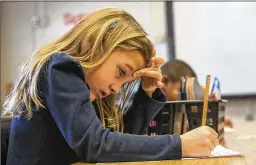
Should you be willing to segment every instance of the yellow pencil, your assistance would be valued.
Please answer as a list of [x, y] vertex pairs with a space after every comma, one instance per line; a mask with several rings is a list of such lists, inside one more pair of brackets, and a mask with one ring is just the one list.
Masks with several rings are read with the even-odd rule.
[[208, 99], [209, 95], [208, 97], [209, 91], [210, 82], [211, 76], [209, 75], [207, 75], [206, 79], [206, 83], [204, 93], [204, 100], [203, 107], [202, 122], [202, 126], [206, 126], [207, 113], [208, 109]]

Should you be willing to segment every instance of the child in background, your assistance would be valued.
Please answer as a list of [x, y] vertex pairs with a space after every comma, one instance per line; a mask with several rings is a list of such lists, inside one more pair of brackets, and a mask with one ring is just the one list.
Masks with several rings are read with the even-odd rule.
[[[155, 50], [146, 33], [135, 19], [128, 13], [120, 9], [110, 8], [96, 11], [88, 15], [69, 31], [58, 39], [42, 47], [23, 67], [19, 79], [4, 105], [5, 111], [12, 111], [14, 115], [11, 128], [7, 165], [48, 165], [52, 164], [57, 165], [71, 164], [80, 161], [93, 162], [138, 161], [170, 159], [180, 159], [184, 157], [190, 157], [209, 156], [211, 152], [218, 143], [217, 133], [209, 127], [201, 127], [181, 136], [177, 134], [172, 135], [150, 136], [143, 135], [150, 122], [163, 106], [166, 99], [159, 89], [162, 85], [161, 81], [162, 77], [160, 69], [163, 59], [155, 56]], [[119, 92], [120, 88], [125, 87], [130, 91], [129, 84], [139, 78], [143, 79], [141, 85], [134, 97], [132, 105], [127, 113], [123, 114], [123, 110], [115, 107], [116, 96]]]
[[[193, 77], [197, 78], [196, 74], [194, 71], [188, 64], [181, 60], [177, 59], [174, 59], [169, 62], [166, 63], [161, 66], [161, 70], [163, 77], [162, 81], [163, 83], [162, 90], [166, 97], [168, 101], [175, 101], [180, 100], [180, 79], [183, 77]], [[231, 127], [232, 129], [233, 125], [233, 124], [231, 120], [230, 119], [226, 119], [225, 122], [225, 126]]]
[[161, 70], [163, 77], [162, 81], [163, 83], [162, 91], [164, 92], [168, 101], [175, 101], [180, 100], [180, 81], [182, 77], [193, 77], [197, 78], [196, 74], [195, 73], [191, 67], [189, 65], [182, 61], [177, 59], [174, 59], [169, 62], [166, 63], [161, 66]]

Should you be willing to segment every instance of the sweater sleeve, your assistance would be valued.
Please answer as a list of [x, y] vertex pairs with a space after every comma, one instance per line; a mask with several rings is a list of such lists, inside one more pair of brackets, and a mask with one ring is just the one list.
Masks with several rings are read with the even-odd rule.
[[128, 133], [135, 134], [145, 134], [146, 130], [148, 127], [151, 121], [157, 114], [165, 104], [166, 99], [164, 95], [158, 87], [155, 92], [153, 94], [152, 98], [147, 95], [141, 87], [140, 87], [138, 91], [134, 96], [132, 105], [130, 107], [127, 112], [124, 116], [124, 121], [125, 127], [124, 131]]
[[79, 63], [63, 53], [57, 53], [51, 57], [46, 67], [47, 72], [46, 72], [41, 81], [42, 87], [42, 92], [46, 106], [56, 123], [59, 130], [68, 144], [77, 154], [81, 159], [87, 162], [103, 162], [126, 161], [143, 161], [152, 160], [175, 159], [181, 159], [181, 141], [179, 135], [148, 136], [138, 135], [124, 134], [116, 132], [112, 132], [108, 129], [102, 128], [101, 122], [97, 116], [89, 98], [89, 90], [84, 81], [85, 77], [84, 71]]

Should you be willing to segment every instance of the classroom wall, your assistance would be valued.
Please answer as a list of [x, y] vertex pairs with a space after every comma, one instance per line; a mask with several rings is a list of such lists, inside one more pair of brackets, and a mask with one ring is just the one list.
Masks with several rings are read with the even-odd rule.
[[15, 72], [20, 64], [30, 56], [32, 49], [31, 41], [32, 39], [31, 32], [30, 19], [33, 14], [34, 4], [33, 2], [6, 2], [2, 3], [2, 7], [1, 11], [2, 15], [1, 24], [1, 96], [5, 95], [4, 94], [4, 88], [8, 81], [14, 80], [17, 76]]
[[206, 80], [205, 79], [207, 74], [210, 74], [219, 78], [221, 83], [222, 94], [229, 95], [256, 95], [256, 77], [255, 72], [256, 68], [255, 64], [256, 58], [255, 54], [256, 52], [256, 22], [256, 3], [252, 2], [174, 2], [174, 23], [176, 56], [181, 59], [186, 60], [198, 74], [199, 81], [204, 84]]
[[[2, 12], [1, 43], [1, 96], [4, 96], [4, 86], [10, 81], [15, 81], [19, 72], [17, 72], [17, 68], [27, 59], [31, 56], [32, 52], [36, 50], [41, 46], [46, 43], [53, 40], [70, 29], [72, 25], [64, 26], [63, 19], [63, 12], [69, 12], [73, 14], [85, 13], [89, 13], [97, 9], [108, 7], [116, 7], [124, 9], [130, 13], [140, 22], [147, 32], [153, 36], [165, 36], [165, 9], [164, 2], [5, 2], [1, 11]], [[34, 15], [45, 16], [45, 26], [42, 28], [32, 28], [31, 19]], [[167, 44], [158, 44], [158, 54], [167, 59]]]
[[[248, 95], [256, 93], [256, 76], [255, 72], [256, 50], [256, 25], [254, 20], [256, 20], [256, 3], [250, 2], [173, 2], [174, 22], [174, 30], [176, 57], [185, 61], [192, 66], [199, 78], [200, 83], [204, 86], [206, 79], [206, 75], [210, 73], [213, 77], [216, 76], [220, 79], [221, 89], [222, 94], [231, 95]], [[250, 97], [252, 98], [235, 97], [237, 98], [229, 98], [227, 105], [227, 117], [232, 118], [237, 117], [244, 118], [249, 112], [253, 113], [256, 119], [256, 98]]]
[[[137, 18], [150, 33], [157, 35], [165, 34], [165, 9], [164, 2], [136, 2], [134, 6], [134, 2], [100, 2], [96, 4], [93, 2], [35, 2], [6, 2], [1, 4], [1, 8], [0, 12], [1, 16], [1, 44], [0, 48], [1, 54], [1, 96], [4, 96], [4, 88], [8, 81], [13, 81], [17, 76], [18, 72], [16, 72], [18, 67], [25, 60], [29, 58], [32, 52], [45, 43], [56, 38], [70, 28], [63, 26], [62, 13], [68, 11], [74, 14], [81, 12], [90, 12], [97, 8], [106, 7], [120, 7], [126, 9]], [[256, 99], [235, 99], [228, 102], [227, 107], [227, 115], [232, 117], [232, 113], [244, 117], [249, 106], [254, 110], [256, 106]], [[197, 24], [196, 20], [191, 21], [191, 23], [188, 29], [187, 23], [182, 25], [179, 30], [184, 32], [183, 36], [187, 36], [188, 40], [182, 40], [183, 44], [187, 48], [181, 49], [181, 46], [175, 50], [183, 54], [189, 54], [194, 49], [190, 41], [198, 35], [193, 31], [200, 31], [196, 25]], [[32, 16], [39, 14], [44, 14], [48, 17], [48, 22], [44, 28], [40, 29], [32, 29], [30, 20]], [[185, 8], [183, 14], [178, 17], [182, 20], [190, 16], [192, 17], [197, 15], [201, 11], [197, 9], [195, 5], [183, 5]], [[157, 49], [158, 55], [161, 55], [166, 58], [165, 50], [167, 49], [165, 44], [158, 44], [159, 49]], [[198, 65], [200, 65], [200, 58], [199, 60]], [[150, 18], [146, 16], [150, 14]]]
[[[1, 36], [2, 32], [1, 34], [1, 29], [2, 25], [1, 27], [2, 22], [1, 19], [2, 21], [2, 6], [0, 2], [0, 42], [2, 38]], [[1, 83], [0, 88], [0, 97], [2, 95], [1, 90], [2, 92], [3, 84], [1, 81], [0, 85]], [[0, 46], [0, 62], [2, 61], [1, 47], [1, 43]], [[0, 68], [1, 66], [0, 71], [1, 69], [0, 74], [1, 75], [2, 75], [2, 71], [3, 67], [2, 69], [2, 64], [1, 62], [0, 64], [1, 64]], [[1, 104], [3, 102], [1, 101], [0, 101]], [[2, 77], [1, 78], [2, 80]]]

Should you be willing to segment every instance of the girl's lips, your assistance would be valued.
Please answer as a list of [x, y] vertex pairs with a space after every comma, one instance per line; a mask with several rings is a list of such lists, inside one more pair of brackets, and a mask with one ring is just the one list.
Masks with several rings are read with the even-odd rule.
[[99, 91], [97, 94], [97, 98], [101, 99], [102, 98], [104, 97], [102, 95]]
[[102, 91], [103, 90], [99, 90], [97, 93], [97, 97], [101, 99], [102, 98], [106, 96], [106, 92]]
[[89, 85], [92, 91], [92, 88], [96, 93], [96, 97], [100, 99], [106, 96], [106, 92], [102, 91], [104, 90], [98, 89], [96, 88], [95, 85], [88, 80], [88, 83], [91, 85]]

